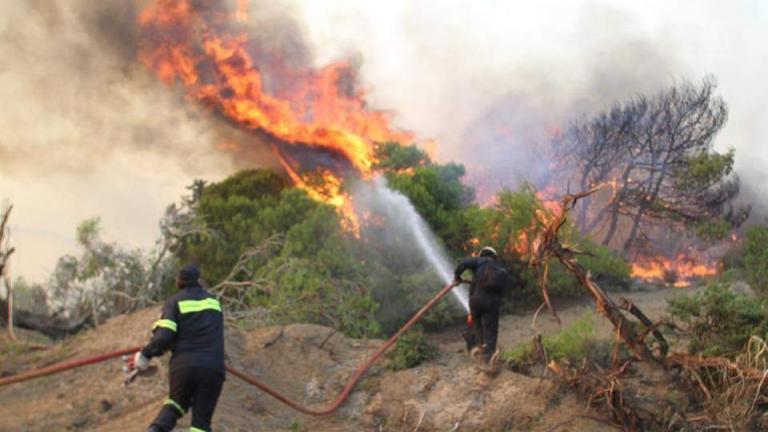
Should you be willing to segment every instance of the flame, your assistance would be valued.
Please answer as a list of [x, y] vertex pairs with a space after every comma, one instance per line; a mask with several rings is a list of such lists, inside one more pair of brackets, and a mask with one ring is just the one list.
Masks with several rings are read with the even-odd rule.
[[707, 264], [699, 262], [694, 258], [680, 253], [674, 261], [663, 257], [646, 258], [640, 259], [631, 264], [631, 276], [640, 279], [651, 282], [666, 282], [671, 283], [676, 287], [686, 287], [690, 286], [693, 279], [713, 276], [717, 274], [719, 270], [717, 266], [713, 264]]
[[300, 175], [295, 170], [289, 162], [287, 156], [283, 155], [277, 148], [273, 148], [280, 162], [296, 186], [306, 191], [309, 196], [314, 200], [327, 203], [339, 209], [342, 215], [342, 227], [351, 232], [359, 239], [360, 233], [360, 224], [359, 219], [352, 204], [351, 199], [347, 193], [342, 191], [342, 180], [332, 172], [328, 170], [323, 170], [319, 172], [322, 182], [316, 185], [311, 185]]
[[544, 218], [543, 221], [555, 214], [560, 214], [562, 210], [561, 202], [559, 201], [557, 189], [553, 186], [548, 186], [541, 190], [536, 191], [535, 195], [540, 202], [545, 211], [539, 211], [539, 216]]
[[[390, 117], [386, 112], [370, 110], [366, 107], [364, 91], [348, 89], [356, 73], [348, 60], [333, 63], [317, 70], [285, 67], [278, 79], [287, 82], [268, 91], [265, 78], [249, 52], [249, 40], [246, 33], [235, 33], [226, 29], [228, 24], [241, 24], [248, 20], [248, 0], [237, 0], [234, 12], [218, 9], [199, 11], [191, 0], [155, 0], [147, 5], [138, 18], [141, 31], [139, 60], [167, 84], [181, 83], [190, 98], [202, 103], [244, 129], [262, 131], [285, 143], [312, 147], [342, 155], [357, 175], [368, 179], [375, 161], [372, 143], [387, 141], [407, 142], [412, 138], [410, 133], [395, 131], [390, 127]], [[292, 162], [277, 152], [277, 157], [293, 181], [314, 199], [333, 205], [356, 227], [358, 222], [348, 197], [342, 190], [343, 174], [322, 169], [315, 173], [300, 172]], [[318, 186], [309, 181], [309, 177], [319, 174], [326, 184]]]

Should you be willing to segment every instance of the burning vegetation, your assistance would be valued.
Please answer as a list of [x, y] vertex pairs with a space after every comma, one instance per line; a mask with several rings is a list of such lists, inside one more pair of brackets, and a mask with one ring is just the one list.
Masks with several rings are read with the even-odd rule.
[[[349, 194], [342, 189], [342, 179], [347, 176], [369, 179], [375, 162], [374, 142], [405, 142], [411, 139], [410, 134], [393, 130], [388, 113], [371, 110], [366, 106], [364, 92], [357, 88], [355, 69], [349, 61], [342, 61], [317, 69], [295, 66], [285, 61], [280, 53], [251, 42], [247, 29], [240, 24], [247, 20], [247, 1], [242, 1], [234, 12], [226, 9], [224, 3], [214, 2], [205, 6], [187, 0], [157, 0], [149, 4], [140, 14], [141, 37], [139, 59], [167, 84], [181, 83], [190, 98], [207, 106], [240, 128], [269, 135], [273, 140], [273, 152], [296, 186], [305, 190], [316, 200], [330, 204], [344, 213], [349, 229], [359, 232], [359, 221], [350, 203]], [[318, 150], [316, 155], [302, 161], [291, 155], [297, 147], [306, 147]], [[269, 63], [270, 74], [264, 64]]]
[[[215, 183], [196, 180], [179, 203], [171, 205], [160, 223], [162, 235], [153, 251], [132, 250], [102, 239], [98, 218], [83, 222], [76, 232], [81, 254], [62, 257], [45, 286], [16, 281], [17, 290], [43, 307], [34, 313], [19, 311], [16, 322], [55, 337], [102, 323], [109, 317], [152, 305], [173, 291], [172, 270], [180, 262], [199, 262], [210, 287], [226, 307], [230, 324], [314, 323], [332, 327], [350, 337], [369, 338], [392, 334], [410, 312], [417, 310], [450, 275], [452, 261], [491, 244], [512, 276], [503, 296], [518, 308], [544, 301], [554, 316], [553, 298], [589, 295], [616, 330], [609, 364], [590, 364], [587, 341], [578, 341], [581, 367], [561, 361], [559, 341], [534, 340], [534, 350], [550, 372], [589, 396], [591, 406], [601, 406], [612, 424], [631, 430], [663, 420], [672, 425], [718, 424], [740, 418], [742, 425], [759, 425], [758, 410], [766, 408], [765, 380], [768, 307], [763, 299], [768, 289], [768, 228], [747, 228], [743, 245], [735, 235], [751, 211], [733, 204], [741, 185], [733, 169], [735, 152], [718, 153], [712, 146], [729, 113], [711, 78], [698, 83], [678, 82], [652, 96], [636, 96], [590, 118], [548, 131], [552, 142], [543, 143], [538, 175], [509, 189], [479, 167], [467, 164], [477, 182], [470, 188], [465, 165], [435, 160], [435, 140], [425, 150], [413, 145], [413, 135], [393, 127], [390, 113], [371, 108], [357, 79], [356, 62], [345, 59], [319, 68], [262, 38], [249, 25], [248, 1], [151, 0], [137, 16], [137, 57], [150, 73], [246, 137], [218, 146], [248, 168]], [[700, 295], [671, 302], [672, 323], [652, 320], [630, 301], [614, 302], [607, 292], [630, 288], [629, 279], [683, 288], [715, 277], [721, 282], [734, 274], [748, 281], [760, 300], [738, 295], [716, 284]], [[398, 349], [394, 369], [407, 368], [440, 353], [427, 343], [428, 332], [463, 321], [466, 311], [456, 303], [441, 304], [422, 321], [427, 333], [412, 334]], [[643, 372], [635, 369], [639, 362], [664, 369], [664, 385], [693, 388], [689, 399], [697, 416], [685, 419], [685, 406], [670, 403], [668, 412], [642, 411]], [[282, 172], [261, 168], [251, 147], [266, 143]], [[689, 352], [670, 355], [667, 336], [673, 329], [690, 342]], [[13, 301], [0, 305], [8, 321], [13, 320]], [[11, 249], [0, 247], [0, 276]], [[718, 402], [733, 411], [718, 418]], [[680, 380], [667, 375], [673, 369], [681, 372]], [[733, 400], [750, 397], [748, 405]]]
[[662, 258], [647, 258], [639, 259], [632, 263], [631, 276], [650, 282], [660, 282], [672, 285], [679, 288], [689, 287], [692, 282], [699, 279], [713, 276], [717, 274], [719, 269], [714, 264], [700, 263], [696, 259], [683, 255], [679, 255], [673, 260]]
[[[618, 250], [631, 259], [632, 276], [639, 279], [687, 287], [694, 279], [716, 274], [717, 263], [680, 252], [692, 244], [685, 233], [693, 231], [710, 239], [723, 237], [746, 219], [749, 209], [736, 209], [730, 204], [739, 190], [739, 179], [732, 173], [733, 151], [722, 155], [712, 151], [713, 139], [727, 119], [727, 106], [714, 92], [715, 82], [709, 78], [699, 86], [683, 82], [653, 97], [642, 96], [603, 112], [591, 120], [574, 123], [568, 128], [551, 127], [552, 150], [541, 164], [550, 168], [550, 175], [536, 177], [541, 208], [527, 217], [527, 228], [519, 230], [510, 252], [526, 257], [538, 219], [558, 210], [558, 198], [573, 184], [583, 191], [603, 182], [612, 186], [582, 201], [574, 216], [575, 228], [604, 246]], [[191, 101], [202, 104], [238, 128], [265, 139], [293, 184], [318, 201], [332, 205], [342, 214], [344, 228], [359, 238], [362, 223], [350, 192], [351, 180], [368, 180], [392, 167], [382, 166], [377, 146], [386, 143], [406, 145], [413, 141], [412, 134], [392, 128], [390, 114], [370, 108], [360, 87], [353, 62], [345, 59], [316, 69], [258, 38], [248, 26], [249, 1], [240, 1], [230, 10], [225, 2], [208, 2], [154, 0], [139, 15], [139, 60], [164, 82], [182, 87]], [[247, 156], [250, 144], [246, 141], [228, 145], [230, 151]], [[498, 206], [503, 196], [485, 192], [488, 207]], [[683, 228], [673, 239], [667, 234], [671, 225]], [[482, 191], [488, 189], [489, 177], [475, 186]], [[496, 233], [492, 237], [497, 241], [510, 233]], [[659, 237], [667, 238], [660, 250]], [[416, 165], [424, 165], [425, 153]], [[431, 141], [429, 147], [434, 149], [438, 143]], [[364, 214], [363, 220], [376, 219]]]

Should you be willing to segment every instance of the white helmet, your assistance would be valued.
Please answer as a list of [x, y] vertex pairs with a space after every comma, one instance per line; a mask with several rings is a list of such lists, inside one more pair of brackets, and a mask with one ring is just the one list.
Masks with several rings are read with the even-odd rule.
[[486, 246], [481, 249], [479, 256], [480, 255], [481, 257], [486, 256], [492, 257], [494, 258], [498, 258], [498, 254], [495, 249], [489, 246]]

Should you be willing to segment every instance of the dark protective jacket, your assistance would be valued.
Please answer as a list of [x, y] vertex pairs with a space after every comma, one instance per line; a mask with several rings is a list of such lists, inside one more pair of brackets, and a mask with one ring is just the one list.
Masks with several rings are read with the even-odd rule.
[[470, 296], [477, 295], [486, 295], [501, 296], [505, 287], [507, 280], [507, 272], [495, 259], [488, 257], [478, 257], [474, 258], [468, 258], [459, 263], [455, 270], [455, 277], [457, 281], [466, 270], [471, 270], [473, 275], [472, 283], [470, 289]]
[[195, 367], [214, 369], [224, 374], [224, 348], [223, 313], [219, 301], [211, 294], [199, 286], [195, 285], [184, 288], [165, 302], [160, 319], [153, 325], [153, 335], [150, 341], [141, 351], [146, 358], [156, 357], [171, 349], [170, 371], [173, 372], [184, 368]]

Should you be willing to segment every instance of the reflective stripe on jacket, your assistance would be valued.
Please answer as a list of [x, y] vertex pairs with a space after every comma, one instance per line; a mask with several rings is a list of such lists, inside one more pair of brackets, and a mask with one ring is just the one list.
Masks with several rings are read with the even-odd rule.
[[183, 289], [165, 302], [160, 319], [153, 324], [153, 337], [141, 352], [148, 358], [162, 355], [167, 350], [171, 350], [170, 371], [188, 367], [199, 367], [215, 369], [224, 374], [224, 351], [223, 312], [219, 301], [211, 294], [199, 286], [190, 286]]

